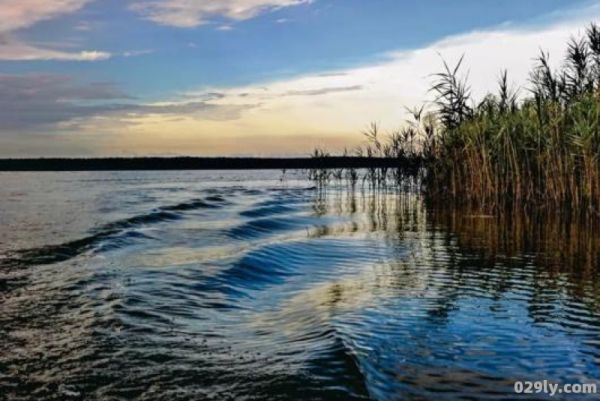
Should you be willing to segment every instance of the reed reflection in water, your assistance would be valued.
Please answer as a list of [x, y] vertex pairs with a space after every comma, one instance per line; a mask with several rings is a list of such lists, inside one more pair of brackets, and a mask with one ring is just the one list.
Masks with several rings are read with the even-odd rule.
[[[3, 312], [0, 316], [0, 392], [10, 399], [166, 399], [248, 399], [375, 400], [533, 399], [512, 393], [515, 380], [548, 380], [558, 383], [595, 383], [600, 381], [600, 332], [598, 258], [600, 236], [593, 222], [514, 212], [493, 216], [426, 202], [413, 185], [336, 184], [316, 187], [299, 177], [282, 181], [270, 174], [249, 179], [246, 173], [215, 178], [175, 173], [131, 178], [127, 172], [108, 176], [101, 174], [100, 188], [107, 200], [99, 202], [94, 192], [86, 202], [87, 229], [74, 228], [64, 237], [48, 236], [30, 241], [43, 244], [32, 248], [1, 248], [0, 287]], [[25, 187], [17, 204], [5, 205], [11, 219], [25, 230], [26, 212], [38, 195]], [[9, 181], [5, 187], [53, 185], [52, 179], [29, 175], [26, 180]], [[61, 196], [71, 198], [84, 179], [77, 175], [62, 186]], [[40, 208], [37, 218], [60, 216], [54, 203]], [[22, 239], [23, 233], [3, 232], [3, 244], [9, 244], [12, 235]], [[597, 395], [581, 395], [578, 399], [595, 399]]]

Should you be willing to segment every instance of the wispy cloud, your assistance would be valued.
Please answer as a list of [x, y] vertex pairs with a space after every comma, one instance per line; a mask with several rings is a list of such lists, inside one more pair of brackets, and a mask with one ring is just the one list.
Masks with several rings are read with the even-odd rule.
[[72, 28], [76, 31], [83, 32], [88, 32], [93, 30], [95, 26], [95, 25], [92, 21], [88, 21], [84, 20], [85, 21], [81, 21]]
[[155, 50], [151, 49], [145, 49], [143, 50], [132, 50], [123, 52], [122, 55], [124, 57], [134, 57], [146, 55], [151, 54], [155, 52]]
[[333, 93], [343, 92], [356, 91], [363, 89], [363, 85], [351, 85], [353, 86], [330, 87], [326, 87], [314, 89], [296, 90], [291, 90], [285, 93], [285, 95], [294, 96], [318, 96]]
[[0, 37], [0, 60], [11, 61], [55, 60], [70, 61], [88, 61], [86, 62], [105, 60], [111, 58], [111, 53], [100, 51], [81, 51], [75, 52], [49, 49], [36, 46], [25, 43], [7, 36]]
[[262, 13], [276, 9], [310, 3], [315, 0], [221, 0], [217, 1], [211, 0], [137, 0], [131, 8], [149, 20], [165, 25], [183, 28], [192, 28], [209, 22], [211, 18], [220, 17], [238, 21], [252, 18]]

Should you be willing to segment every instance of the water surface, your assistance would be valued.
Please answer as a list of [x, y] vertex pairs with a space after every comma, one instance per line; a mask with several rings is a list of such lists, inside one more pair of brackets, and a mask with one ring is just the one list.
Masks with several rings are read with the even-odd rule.
[[[542, 395], [514, 395], [515, 380], [548, 380], [558, 383], [600, 383], [600, 291], [598, 277], [599, 237], [597, 230], [569, 222], [534, 219], [530, 216], [493, 216], [428, 206], [415, 189], [334, 183], [323, 189], [297, 173], [263, 172], [107, 172], [99, 173], [0, 173], [0, 396], [17, 400], [410, 400], [541, 399]], [[597, 399], [594, 394], [567, 399]]]

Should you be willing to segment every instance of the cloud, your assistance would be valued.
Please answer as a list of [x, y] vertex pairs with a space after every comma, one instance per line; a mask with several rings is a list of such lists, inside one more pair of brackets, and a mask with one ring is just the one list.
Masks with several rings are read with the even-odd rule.
[[241, 112], [255, 106], [248, 104], [233, 105], [223, 104], [216, 104], [205, 101], [193, 101], [191, 102], [182, 102], [132, 105], [122, 107], [121, 111], [129, 114], [129, 118], [144, 117], [150, 115], [164, 115], [174, 117], [183, 117], [201, 120], [220, 121], [230, 121], [240, 118]]
[[304, 83], [297, 86], [291, 85], [294, 88], [287, 89], [286, 86], [292, 81], [285, 81], [261, 87], [246, 87], [247, 91], [241, 91], [241, 88], [225, 90], [218, 92], [204, 92], [206, 91], [184, 93], [181, 97], [189, 99], [202, 99], [220, 100], [225, 99], [225, 102], [232, 102], [234, 97], [241, 98], [252, 98], [258, 102], [264, 103], [272, 102], [285, 97], [299, 97], [308, 96], [312, 97], [345, 92], [359, 91], [363, 89], [363, 85], [331, 86], [327, 86], [326, 82], [312, 83]]
[[80, 61], [97, 61], [106, 60], [112, 57], [111, 53], [100, 51], [87, 51], [69, 52], [60, 50], [56, 50], [34, 46], [11, 38], [6, 35], [3, 38], [0, 34], [0, 60], [9, 61], [22, 61], [45, 60]]
[[468, 74], [474, 97], [479, 98], [489, 91], [496, 91], [498, 78], [502, 69], [506, 68], [514, 85], [523, 89], [528, 85], [529, 73], [541, 48], [549, 52], [554, 67], [558, 67], [562, 62], [568, 40], [572, 37], [582, 33], [590, 20], [600, 19], [600, 6], [586, 10], [586, 16], [545, 26], [528, 27], [471, 32], [446, 38], [419, 49], [393, 52], [386, 55], [384, 60], [367, 66], [307, 75], [290, 79], [223, 91], [227, 96], [222, 100], [226, 102], [242, 93], [246, 94], [245, 101], [254, 99], [262, 101], [264, 110], [292, 111], [306, 121], [317, 121], [321, 124], [328, 123], [332, 128], [336, 125], [344, 127], [363, 125], [371, 119], [400, 124], [405, 118], [403, 106], [415, 106], [432, 99], [429, 90], [433, 74], [440, 71], [443, 57], [452, 64], [465, 55], [463, 73]]
[[[84, 50], [76, 52], [68, 52], [35, 46], [24, 42], [14, 37], [14, 32], [27, 28], [39, 22], [75, 12], [93, 0], [4, 0], [0, 6], [0, 54], [0, 60], [11, 61], [55, 60], [66, 61], [99, 61], [109, 59], [111, 54], [103, 51], [89, 50]], [[81, 29], [81, 24], [74, 29]]]
[[155, 52], [155, 50], [151, 49], [146, 49], [144, 50], [134, 50], [126, 51], [122, 53], [122, 56], [127, 58], [141, 56], [151, 54]]
[[286, 93], [286, 95], [295, 96], [318, 96], [332, 93], [354, 91], [360, 90], [364, 87], [361, 85], [351, 85], [353, 86], [329, 87], [319, 88], [315, 89], [297, 90], [291, 90]]
[[81, 125], [87, 125], [92, 120], [99, 118], [110, 118], [113, 124], [116, 122], [121, 125], [133, 122], [139, 117], [164, 116], [221, 121], [239, 118], [241, 112], [252, 105], [242, 104], [228, 106], [211, 103], [211, 100], [221, 98], [216, 94], [207, 94], [204, 99], [179, 102], [167, 102], [148, 104], [135, 102], [136, 99], [126, 93], [110, 82], [80, 83], [67, 76], [46, 74], [12, 75], [0, 73], [0, 124], [5, 131], [16, 132], [34, 131], [45, 128], [50, 130], [73, 129]]
[[92, 0], [3, 0], [0, 9], [0, 32], [6, 32], [13, 31], [31, 26], [41, 21], [51, 19], [61, 15], [73, 13], [81, 8]]
[[92, 116], [98, 113], [106, 111], [108, 106], [98, 102], [130, 98], [126, 94], [119, 90], [113, 84], [99, 83], [84, 85], [78, 85], [69, 77], [57, 75], [0, 75], [0, 120], [5, 130], [18, 131], [49, 126], [75, 118]]
[[75, 25], [73, 29], [77, 31], [83, 32], [87, 32], [93, 30], [93, 23], [89, 21], [81, 21], [76, 25]]
[[211, 18], [220, 17], [238, 21], [252, 18], [262, 13], [281, 8], [310, 3], [314, 0], [221, 0], [217, 1], [211, 0], [152, 0], [138, 1], [130, 7], [135, 11], [141, 14], [147, 19], [163, 25], [173, 26], [183, 28], [192, 28], [209, 22]]

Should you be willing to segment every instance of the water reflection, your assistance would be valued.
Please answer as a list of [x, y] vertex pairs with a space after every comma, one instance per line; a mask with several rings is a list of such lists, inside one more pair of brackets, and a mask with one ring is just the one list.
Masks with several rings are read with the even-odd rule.
[[[517, 399], [512, 386], [515, 380], [548, 380], [560, 383], [600, 382], [600, 327], [598, 275], [599, 232], [593, 222], [515, 212], [492, 216], [444, 205], [433, 206], [424, 201], [414, 185], [353, 185], [314, 186], [302, 181], [292, 184], [268, 178], [250, 188], [216, 181], [198, 188], [195, 177], [176, 183], [186, 190], [174, 199], [172, 179], [151, 183], [155, 199], [167, 199], [151, 208], [96, 225], [61, 244], [7, 252], [0, 261], [2, 311], [0, 318], [0, 391], [14, 399], [282, 399], [342, 400], [361, 399], [394, 400]], [[136, 202], [132, 196], [148, 197], [147, 190], [124, 191], [119, 180], [107, 180], [107, 191], [115, 191], [114, 203]], [[85, 248], [69, 245], [88, 238]], [[57, 257], [53, 251], [71, 249]], [[168, 213], [168, 218], [147, 218]]]

